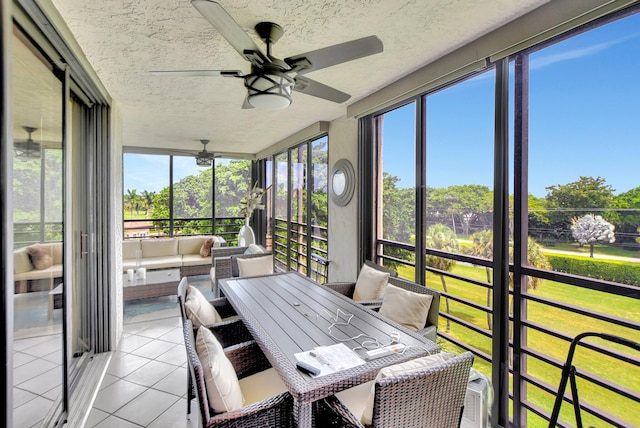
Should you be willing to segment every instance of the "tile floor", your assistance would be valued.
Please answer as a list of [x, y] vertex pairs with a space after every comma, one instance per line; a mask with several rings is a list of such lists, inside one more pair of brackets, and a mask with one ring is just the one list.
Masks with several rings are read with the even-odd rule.
[[[125, 306], [123, 336], [118, 347], [114, 352], [91, 411], [84, 427], [114, 428], [125, 427], [159, 427], [194, 428], [199, 426], [199, 416], [196, 402], [192, 402], [192, 412], [189, 420], [186, 416], [187, 369], [179, 309], [175, 296], [127, 302]], [[16, 332], [14, 343], [14, 427], [39, 427], [52, 405], [59, 398], [61, 383], [61, 337], [59, 320], [53, 318], [44, 329], [41, 325], [36, 329], [22, 328]], [[207, 297], [212, 298], [208, 277], [204, 278], [195, 277], [190, 283], [198, 287]]]
[[190, 420], [186, 419], [187, 371], [179, 308], [174, 308], [141, 315], [125, 323], [123, 338], [110, 363], [85, 426], [101, 428], [114, 427], [197, 427], [199, 420], [196, 402], [192, 402], [192, 412]]

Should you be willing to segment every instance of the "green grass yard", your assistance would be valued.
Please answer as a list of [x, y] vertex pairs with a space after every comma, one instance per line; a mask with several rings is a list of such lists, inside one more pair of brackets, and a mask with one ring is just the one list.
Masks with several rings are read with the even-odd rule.
[[[569, 285], [545, 280], [537, 290], [531, 290], [532, 294], [577, 306], [585, 309], [635, 321], [640, 321], [640, 307], [637, 300], [600, 292], [582, 289]], [[640, 342], [640, 332], [536, 303], [528, 302], [528, 320], [572, 336], [585, 331], [605, 332]], [[624, 388], [635, 391], [640, 391], [640, 368], [622, 362], [579, 347], [573, 363], [582, 370], [616, 383]], [[590, 404], [607, 412], [634, 427], [640, 419], [640, 404], [611, 393], [596, 385], [580, 379], [578, 383], [581, 402]], [[528, 329], [527, 346], [562, 363], [566, 360], [569, 343], [532, 329]], [[449, 293], [486, 306], [487, 289], [461, 281], [447, 278], [447, 285]], [[557, 388], [560, 380], [560, 370], [532, 357], [527, 357], [527, 373], [539, 379], [551, 387]], [[467, 328], [451, 323], [451, 335], [457, 339], [491, 355], [491, 340]], [[482, 328], [487, 329], [487, 318], [484, 312], [450, 300], [450, 314]], [[551, 411], [555, 398], [531, 384], [528, 388], [528, 400], [546, 411]], [[454, 273], [486, 282], [486, 272], [484, 268], [458, 264], [454, 269]], [[530, 412], [528, 427], [546, 427], [549, 423]], [[427, 285], [438, 290], [443, 290], [440, 276], [428, 274]], [[477, 357], [473, 367], [491, 376], [490, 364]], [[607, 426], [603, 422], [583, 412], [583, 421], [586, 426], [593, 425], [598, 427]], [[561, 418], [573, 424], [572, 408], [566, 402], [562, 408]], [[592, 342], [633, 354], [628, 348], [595, 339]], [[413, 268], [401, 268], [397, 269], [402, 277], [413, 278]], [[441, 316], [439, 330], [446, 331], [446, 320]], [[451, 344], [441, 341], [443, 349], [456, 349]], [[445, 299], [441, 299], [440, 312], [446, 312]]]

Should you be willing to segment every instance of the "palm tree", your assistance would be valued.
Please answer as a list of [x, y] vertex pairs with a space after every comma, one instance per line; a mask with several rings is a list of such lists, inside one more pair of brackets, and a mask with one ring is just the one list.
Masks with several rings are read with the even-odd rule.
[[[485, 230], [474, 233], [471, 237], [474, 244], [472, 252], [473, 255], [491, 260], [493, 256], [493, 232], [490, 230]], [[533, 267], [544, 269], [549, 269], [550, 265], [539, 244], [532, 237], [528, 237], [527, 246], [527, 265]], [[533, 278], [526, 276], [527, 286], [527, 290], [532, 289], [537, 289], [544, 279], [536, 277]], [[491, 306], [492, 289], [488, 287], [487, 296], [487, 307]], [[491, 277], [491, 268], [486, 267], [487, 277], [487, 282], [492, 284]], [[487, 312], [488, 328], [492, 330], [492, 321], [491, 314]], [[509, 261], [513, 263], [513, 247], [509, 246]], [[509, 287], [513, 289], [513, 274], [509, 273]]]
[[129, 189], [128, 188], [124, 197], [124, 204], [125, 210], [127, 207], [130, 211], [130, 217], [133, 218], [133, 212], [136, 207], [138, 198], [137, 192], [134, 188], [133, 190]]
[[[453, 230], [443, 224], [436, 224], [426, 229], [426, 248], [433, 248], [449, 252], [459, 252], [459, 244], [456, 236]], [[443, 271], [449, 272], [457, 265], [455, 260], [429, 255], [425, 256], [425, 262], [427, 266]], [[444, 275], [440, 274], [441, 281], [445, 294], [448, 293], [446, 281]], [[450, 315], [449, 298], [445, 296], [446, 310]], [[447, 331], [450, 331], [450, 321], [447, 317]]]
[[[493, 260], [493, 232], [490, 230], [484, 230], [482, 231], [476, 232], [469, 237], [473, 241], [473, 246], [471, 251], [471, 255], [489, 260]], [[487, 307], [491, 307], [492, 299], [492, 288], [487, 288]], [[492, 270], [490, 267], [486, 267], [487, 283], [492, 284]], [[488, 329], [492, 331], [492, 320], [491, 313], [487, 311], [487, 317]]]
[[152, 208], [153, 204], [153, 197], [155, 194], [155, 192], [150, 192], [146, 190], [143, 190], [141, 195], [142, 201], [143, 206], [145, 210], [145, 217], [149, 218], [148, 217], [149, 211]]

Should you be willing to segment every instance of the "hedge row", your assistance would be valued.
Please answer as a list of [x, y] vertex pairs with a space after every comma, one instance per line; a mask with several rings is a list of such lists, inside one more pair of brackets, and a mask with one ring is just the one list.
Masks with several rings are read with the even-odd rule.
[[562, 272], [597, 279], [610, 281], [629, 285], [640, 286], [640, 263], [633, 263], [616, 260], [607, 260], [587, 258], [579, 256], [559, 255], [555, 255], [547, 254], [546, 256], [554, 271]]

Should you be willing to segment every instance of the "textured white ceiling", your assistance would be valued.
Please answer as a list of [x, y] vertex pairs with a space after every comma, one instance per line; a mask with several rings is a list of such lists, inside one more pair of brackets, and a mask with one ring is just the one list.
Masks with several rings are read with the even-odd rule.
[[346, 103], [338, 104], [295, 92], [292, 106], [279, 111], [241, 110], [246, 93], [241, 79], [217, 77], [172, 77], [150, 75], [150, 70], [199, 69], [223, 69], [249, 71], [249, 64], [231, 47], [187, 0], [52, 0], [105, 86], [122, 110], [124, 145], [129, 146], [201, 150], [200, 139], [211, 139], [208, 150], [253, 154], [320, 120], [329, 121], [345, 115], [347, 105], [385, 86], [441, 56], [539, 6], [549, 0], [332, 0], [320, 1], [298, 0], [222, 0], [218, 1], [259, 46], [264, 46], [252, 29], [259, 21], [272, 21], [281, 25], [285, 32], [273, 49], [274, 56], [282, 58], [370, 35], [377, 35], [385, 45], [383, 53], [307, 74], [311, 78], [353, 95]]

